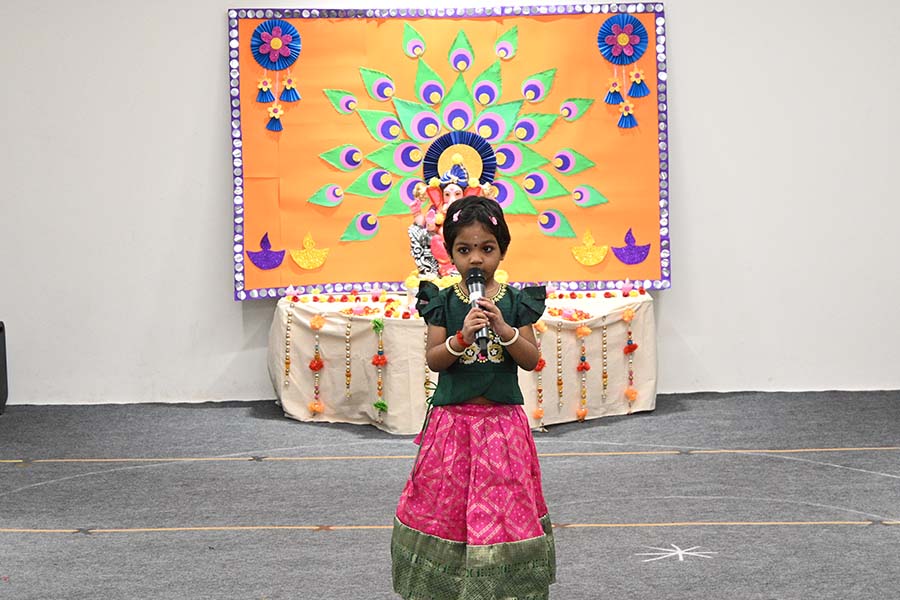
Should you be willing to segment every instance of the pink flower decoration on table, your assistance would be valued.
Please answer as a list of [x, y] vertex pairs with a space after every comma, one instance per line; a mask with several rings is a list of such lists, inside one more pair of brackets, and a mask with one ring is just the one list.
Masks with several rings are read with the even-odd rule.
[[260, 37], [264, 43], [260, 45], [259, 50], [261, 53], [268, 54], [271, 61], [276, 62], [280, 56], [288, 57], [292, 54], [288, 45], [293, 39], [292, 35], [282, 32], [281, 26], [275, 26], [270, 33], [266, 32], [261, 32]]
[[634, 287], [634, 284], [628, 279], [626, 279], [621, 290], [624, 297], [628, 296]]
[[635, 52], [635, 47], [640, 41], [640, 37], [634, 34], [634, 26], [630, 23], [623, 26], [616, 24], [612, 25], [612, 34], [606, 36], [605, 41], [611, 48], [612, 55], [617, 57], [624, 53], [627, 56], [633, 56]]

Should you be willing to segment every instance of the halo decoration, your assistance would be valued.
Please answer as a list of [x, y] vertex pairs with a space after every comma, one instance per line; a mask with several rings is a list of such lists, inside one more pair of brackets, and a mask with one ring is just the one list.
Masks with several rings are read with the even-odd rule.
[[542, 101], [550, 91], [552, 87], [557, 69], [553, 68], [532, 75], [526, 78], [521, 87], [522, 95], [525, 100], [531, 103], [536, 103]]
[[377, 234], [380, 225], [377, 217], [373, 214], [369, 212], [360, 212], [355, 215], [346, 229], [339, 239], [342, 241], [364, 241], [372, 238]]
[[461, 73], [471, 68], [474, 61], [474, 51], [465, 33], [460, 31], [453, 43], [448, 54], [448, 58], [451, 68]]
[[446, 90], [444, 83], [440, 77], [423, 59], [419, 59], [417, 69], [415, 87], [416, 93], [419, 99], [424, 103], [430, 105], [437, 105], [443, 100]]
[[335, 184], [326, 184], [314, 193], [306, 202], [327, 207], [333, 207], [339, 205], [343, 200], [344, 196], [344, 192], [342, 188]]
[[247, 250], [247, 254], [253, 265], [262, 270], [269, 270], [274, 269], [281, 265], [285, 255], [285, 250], [275, 251], [271, 250], [271, 245], [267, 231], [260, 240], [260, 251], [253, 251]]
[[592, 105], [595, 100], [591, 98], [569, 98], [561, 104], [559, 112], [565, 121], [572, 122], [581, 118]]
[[401, 124], [394, 113], [386, 111], [370, 110], [365, 110], [361, 109], [356, 111], [359, 115], [368, 131], [376, 141], [385, 142], [393, 142], [399, 138], [401, 131]]
[[523, 182], [523, 187], [533, 200], [542, 200], [550, 198], [568, 195], [569, 191], [557, 180], [548, 172], [542, 170], [538, 170], [525, 175]]
[[624, 239], [626, 245], [622, 247], [612, 247], [613, 253], [622, 263], [630, 265], [638, 264], [646, 259], [650, 250], [651, 244], [641, 245], [636, 245], [636, 240], [630, 227]]
[[475, 122], [473, 129], [490, 143], [496, 143], [506, 138], [515, 123], [524, 101], [520, 100], [511, 102], [494, 105], [480, 113]]
[[586, 156], [571, 148], [565, 148], [554, 154], [553, 164], [554, 168], [560, 173], [566, 175], [574, 175], [595, 166], [595, 163]]
[[250, 44], [251, 53], [258, 64], [266, 70], [280, 71], [289, 67], [296, 61], [301, 49], [301, 38], [296, 28], [288, 22], [278, 19], [271, 19], [261, 23], [254, 31], [251, 37]]
[[538, 225], [540, 230], [545, 236], [564, 238], [577, 237], [565, 216], [559, 210], [551, 209], [540, 213], [538, 217]]
[[572, 199], [576, 205], [583, 208], [587, 208], [598, 205], [610, 202], [601, 192], [592, 186], [585, 184], [575, 187], [572, 191]]
[[331, 104], [340, 114], [349, 114], [355, 111], [358, 105], [358, 101], [353, 93], [345, 90], [331, 89], [324, 89], [323, 91]]
[[494, 181], [497, 167], [497, 161], [493, 148], [482, 136], [471, 132], [463, 131], [454, 131], [438, 137], [429, 147], [422, 162], [424, 179], [427, 183], [433, 178], [439, 178], [450, 166], [453, 154], [458, 153], [462, 156], [466, 169], [469, 174], [470, 182], [476, 180], [482, 183], [490, 183]]
[[346, 193], [371, 198], [382, 198], [388, 193], [393, 183], [393, 179], [390, 173], [386, 170], [378, 168], [372, 168], [363, 173], [347, 187]]
[[404, 53], [411, 58], [419, 58], [425, 53], [426, 45], [423, 37], [408, 23], [404, 23], [403, 48]]
[[539, 213], [527, 196], [525, 192], [519, 184], [511, 180], [502, 180], [492, 183], [497, 192], [495, 199], [506, 214], [510, 215], [517, 214], [530, 214], [535, 215]]
[[635, 16], [625, 13], [619, 13], [608, 18], [599, 29], [597, 40], [597, 45], [603, 57], [612, 64], [620, 66], [634, 63], [642, 57], [648, 46], [648, 34], [642, 23]]
[[407, 141], [399, 141], [382, 147], [366, 155], [366, 159], [378, 166], [391, 172], [402, 176], [418, 170], [423, 158], [423, 153], [417, 144]]
[[394, 97], [393, 104], [403, 129], [413, 141], [421, 143], [429, 142], [441, 132], [441, 121], [436, 111], [426, 105]]
[[489, 106], [497, 102], [502, 93], [502, 83], [500, 61], [495, 61], [492, 65], [474, 79], [472, 87], [472, 96], [475, 101], [483, 106]]
[[642, 70], [636, 67], [629, 73], [631, 85], [628, 91], [628, 96], [634, 98], [640, 98], [649, 95], [650, 91], [647, 85], [644, 81], [644, 75]]
[[444, 103], [442, 107], [442, 116], [445, 127], [449, 130], [464, 130], [469, 128], [473, 123], [475, 114], [474, 105], [472, 101], [472, 96], [461, 73], [460, 73], [444, 99]]
[[383, 102], [392, 98], [395, 92], [395, 85], [392, 79], [388, 74], [378, 71], [361, 67], [359, 70], [367, 92], [372, 99]]
[[518, 142], [508, 142], [498, 146], [495, 152], [497, 159], [498, 170], [508, 177], [515, 177], [521, 174], [541, 167], [551, 162], [542, 155], [536, 152], [527, 146]]
[[514, 26], [502, 35], [497, 41], [495, 45], [495, 54], [502, 60], [510, 60], [517, 54], [518, 46], [518, 30], [517, 26]]
[[354, 170], [362, 164], [362, 152], [357, 146], [350, 144], [345, 144], [330, 150], [322, 153], [318, 156], [332, 166], [342, 171], [347, 172]]

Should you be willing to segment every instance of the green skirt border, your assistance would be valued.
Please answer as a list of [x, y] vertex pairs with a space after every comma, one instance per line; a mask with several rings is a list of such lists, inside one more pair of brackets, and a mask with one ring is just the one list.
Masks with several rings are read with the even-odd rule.
[[549, 514], [541, 518], [542, 536], [521, 541], [481, 546], [470, 546], [462, 542], [449, 541], [410, 528], [395, 518], [391, 544], [393, 587], [406, 600], [492, 600], [498, 599], [543, 600], [549, 599], [549, 585], [555, 582], [556, 561], [554, 540]]

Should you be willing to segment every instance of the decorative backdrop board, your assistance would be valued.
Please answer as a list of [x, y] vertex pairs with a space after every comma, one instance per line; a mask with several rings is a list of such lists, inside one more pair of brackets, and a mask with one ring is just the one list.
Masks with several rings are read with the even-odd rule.
[[234, 291], [236, 300], [283, 296], [287, 293], [414, 288], [420, 279], [453, 277], [452, 266], [440, 261], [442, 219], [448, 182], [494, 198], [505, 208], [513, 242], [501, 267], [512, 283], [550, 283], [560, 289], [605, 289], [633, 281], [651, 290], [670, 287], [666, 36], [663, 4], [583, 4], [524, 7], [445, 9], [235, 9], [229, 11], [230, 100], [234, 190]]

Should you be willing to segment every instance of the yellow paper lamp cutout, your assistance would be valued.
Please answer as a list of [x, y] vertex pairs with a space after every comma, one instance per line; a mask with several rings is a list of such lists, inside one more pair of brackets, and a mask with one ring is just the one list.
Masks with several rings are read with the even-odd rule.
[[315, 242], [310, 233], [307, 233], [303, 240], [303, 250], [291, 249], [290, 254], [295, 263], [304, 269], [310, 270], [315, 269], [323, 265], [327, 257], [329, 248], [319, 249], [315, 248]]
[[595, 246], [595, 240], [588, 229], [583, 237], [583, 245], [572, 247], [572, 252], [576, 261], [586, 266], [593, 266], [598, 264], [603, 261], [607, 254], [609, 249], [609, 245]]
[[494, 279], [499, 283], [507, 283], [509, 279], [509, 276], [507, 271], [501, 269], [497, 269], [494, 275]]

